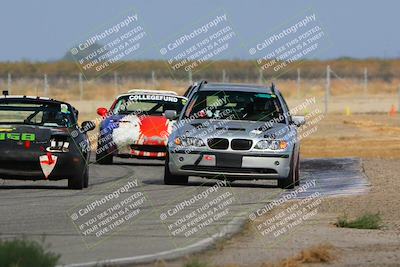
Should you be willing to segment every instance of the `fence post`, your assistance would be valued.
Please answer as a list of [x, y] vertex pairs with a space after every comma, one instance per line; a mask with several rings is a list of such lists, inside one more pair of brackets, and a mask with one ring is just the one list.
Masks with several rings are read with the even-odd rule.
[[367, 68], [364, 68], [364, 94], [367, 94], [368, 92], [368, 72]]
[[222, 71], [222, 82], [224, 83], [226, 80], [226, 72], [224, 68]]
[[80, 96], [79, 98], [81, 102], [83, 99], [83, 84], [82, 73], [79, 73], [79, 85]]
[[190, 70], [189, 69], [188, 74], [189, 84], [192, 84], [193, 83], [192, 76], [192, 71]]
[[47, 74], [45, 72], [44, 77], [44, 96], [47, 97], [48, 97], [49, 89]]
[[10, 95], [11, 93], [11, 88], [12, 80], [11, 73], [8, 73], [7, 80], [7, 89], [9, 93]]
[[297, 84], [296, 82], [297, 86], [297, 97], [300, 97], [300, 89], [301, 81], [300, 72], [300, 68], [297, 68]]
[[259, 84], [263, 84], [263, 73], [262, 69], [259, 69]]
[[119, 93], [118, 86], [118, 78], [117, 73], [118, 72], [114, 71], [114, 88], [117, 95]]
[[156, 83], [155, 71], [154, 70], [151, 72], [152, 79], [152, 83], [153, 89], [155, 87]]
[[397, 111], [400, 112], [400, 86], [399, 84], [398, 91], [398, 104]]
[[329, 113], [328, 112], [328, 104], [330, 96], [330, 67], [331, 66], [327, 65], [326, 74], [326, 80], [325, 97], [325, 114]]

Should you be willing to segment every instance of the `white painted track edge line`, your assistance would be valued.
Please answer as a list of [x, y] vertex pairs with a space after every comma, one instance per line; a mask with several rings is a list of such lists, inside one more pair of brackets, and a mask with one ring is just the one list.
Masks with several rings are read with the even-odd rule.
[[118, 265], [118, 266], [130, 264], [147, 263], [154, 261], [163, 259], [164, 260], [179, 258], [179, 257], [201, 251], [209, 247], [217, 241], [218, 239], [227, 238], [241, 231], [242, 227], [247, 219], [245, 213], [241, 213], [233, 218], [221, 231], [207, 238], [203, 239], [185, 247], [164, 251], [152, 254], [148, 254], [136, 256], [103, 260], [98, 261], [94, 261], [83, 263], [78, 263], [62, 265], [58, 265], [58, 267], [84, 267], [101, 266]]

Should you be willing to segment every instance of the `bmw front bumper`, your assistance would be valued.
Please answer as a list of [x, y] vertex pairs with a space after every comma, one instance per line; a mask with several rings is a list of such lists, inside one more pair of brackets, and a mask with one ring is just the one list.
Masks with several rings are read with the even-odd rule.
[[172, 174], [179, 175], [197, 176], [218, 179], [231, 178], [247, 180], [260, 179], [275, 179], [286, 178], [290, 173], [291, 152], [278, 153], [274, 153], [240, 152], [240, 153], [229, 151], [179, 151], [169, 151], [169, 169]]

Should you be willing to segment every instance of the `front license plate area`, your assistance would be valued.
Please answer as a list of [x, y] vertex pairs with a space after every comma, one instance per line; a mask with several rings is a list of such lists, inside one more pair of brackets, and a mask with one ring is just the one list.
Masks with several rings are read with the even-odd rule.
[[242, 155], [232, 154], [228, 154], [222, 153], [216, 155], [216, 166], [219, 167], [234, 167], [238, 168], [242, 167]]

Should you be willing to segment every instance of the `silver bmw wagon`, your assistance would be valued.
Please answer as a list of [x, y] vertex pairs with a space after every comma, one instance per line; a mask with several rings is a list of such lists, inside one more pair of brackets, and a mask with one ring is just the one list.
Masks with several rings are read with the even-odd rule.
[[298, 139], [298, 128], [305, 123], [304, 117], [291, 115], [288, 107], [283, 97], [273, 83], [270, 87], [253, 85], [208, 83], [204, 81], [192, 85], [185, 94], [189, 99], [178, 119], [175, 111], [165, 111], [164, 115], [171, 120], [177, 120], [169, 137], [165, 165], [164, 184], [187, 184], [189, 176], [228, 180], [243, 180], [274, 179], [278, 181], [278, 186], [282, 188], [292, 188], [300, 183], [299, 174], [300, 143]]

